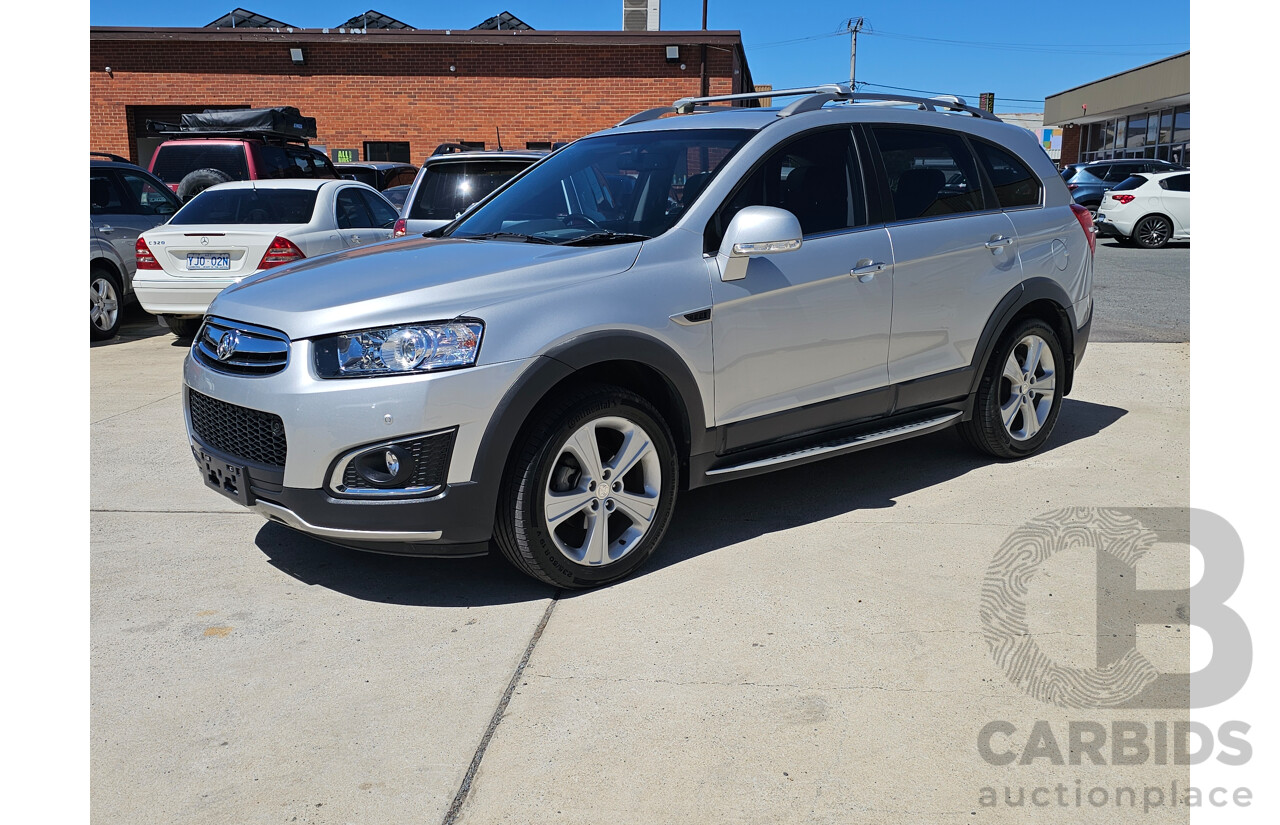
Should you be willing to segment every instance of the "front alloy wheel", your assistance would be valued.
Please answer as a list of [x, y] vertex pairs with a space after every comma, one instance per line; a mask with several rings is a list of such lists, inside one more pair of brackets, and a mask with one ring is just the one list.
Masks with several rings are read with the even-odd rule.
[[573, 390], [538, 414], [516, 448], [504, 480], [496, 526], [496, 541], [506, 557], [523, 572], [557, 587], [586, 589], [627, 577], [651, 555], [665, 533], [674, 505], [679, 470], [673, 439], [661, 414], [646, 399], [619, 387], [592, 385]]

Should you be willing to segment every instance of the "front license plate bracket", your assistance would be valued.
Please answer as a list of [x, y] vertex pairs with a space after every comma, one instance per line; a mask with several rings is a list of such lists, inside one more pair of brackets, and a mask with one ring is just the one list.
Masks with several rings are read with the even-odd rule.
[[249, 489], [248, 477], [245, 467], [218, 459], [201, 450], [197, 454], [197, 459], [202, 468], [205, 484], [215, 490], [245, 506], [251, 506], [255, 500]]

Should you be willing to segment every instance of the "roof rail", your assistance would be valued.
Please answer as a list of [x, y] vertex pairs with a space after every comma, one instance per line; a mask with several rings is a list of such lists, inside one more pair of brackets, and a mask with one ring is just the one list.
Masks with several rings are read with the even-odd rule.
[[984, 110], [968, 106], [964, 99], [954, 95], [943, 95], [929, 98], [904, 95], [892, 95], [855, 91], [845, 84], [827, 84], [819, 86], [681, 99], [666, 107], [658, 107], [638, 113], [617, 124], [619, 126], [652, 120], [671, 113], [684, 114], [725, 108], [704, 105], [707, 104], [780, 97], [801, 97], [778, 112], [778, 118], [820, 109], [828, 102], [858, 103], [865, 101], [875, 105], [914, 105], [919, 109], [931, 111], [945, 110], [966, 113], [983, 119], [999, 121], [998, 117]]
[[104, 152], [96, 152], [92, 151], [89, 153], [91, 157], [100, 157], [115, 162], [128, 163], [132, 164], [131, 160], [115, 154]]

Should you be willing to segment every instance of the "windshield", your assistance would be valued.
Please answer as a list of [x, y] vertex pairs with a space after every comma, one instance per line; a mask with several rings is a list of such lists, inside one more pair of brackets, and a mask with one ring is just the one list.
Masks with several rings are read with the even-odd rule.
[[749, 130], [684, 129], [616, 134], [580, 140], [558, 152], [447, 232], [457, 238], [495, 237], [501, 240], [528, 240], [556, 243], [602, 243], [641, 240], [665, 233], [694, 201], [724, 162], [755, 133]]
[[210, 224], [304, 224], [310, 222], [317, 198], [317, 189], [266, 189], [234, 188], [220, 189], [215, 187], [202, 191], [173, 216], [169, 223], [179, 225]]

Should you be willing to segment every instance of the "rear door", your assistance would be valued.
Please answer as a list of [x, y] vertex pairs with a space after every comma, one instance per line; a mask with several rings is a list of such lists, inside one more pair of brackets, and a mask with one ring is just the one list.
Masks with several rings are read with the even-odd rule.
[[1190, 172], [1184, 174], [1171, 176], [1160, 181], [1161, 193], [1161, 199], [1165, 208], [1174, 222], [1174, 229], [1176, 234], [1190, 234], [1190, 208], [1189, 204]]
[[974, 157], [962, 135], [947, 130], [885, 125], [869, 128], [880, 162], [881, 187], [887, 194], [885, 208], [892, 217], [888, 227], [894, 257], [891, 331], [888, 358], [888, 378], [894, 384], [966, 368], [972, 363], [981, 331], [1001, 298], [1022, 279], [1017, 233], [1010, 218], [988, 201]]
[[335, 219], [339, 234], [347, 247], [355, 247], [390, 238], [398, 214], [385, 200], [359, 187], [347, 186], [341, 188], [334, 199]]

